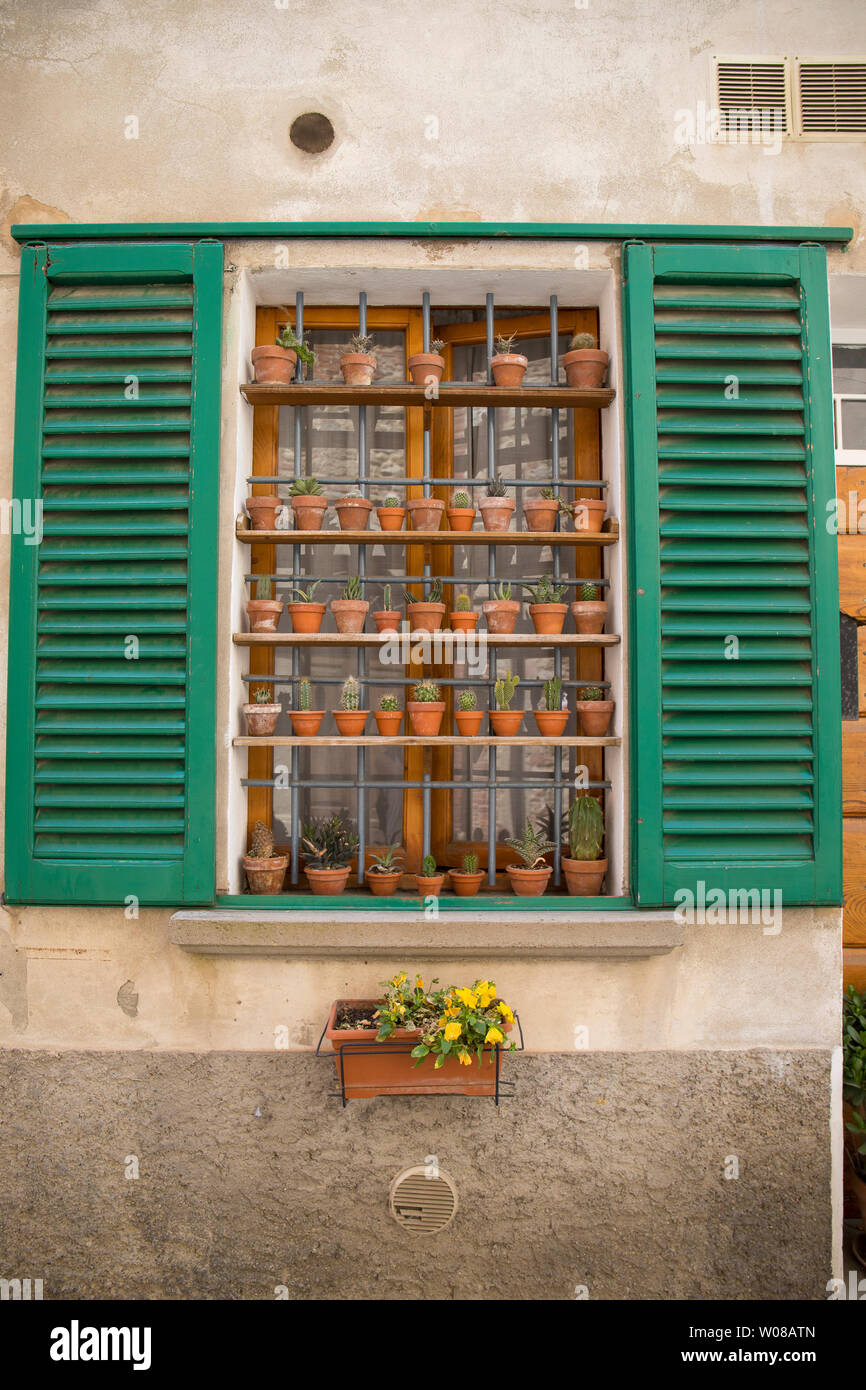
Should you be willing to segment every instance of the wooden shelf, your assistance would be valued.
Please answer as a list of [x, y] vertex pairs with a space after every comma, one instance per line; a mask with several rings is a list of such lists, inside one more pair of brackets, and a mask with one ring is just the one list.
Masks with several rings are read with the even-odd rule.
[[468, 634], [446, 630], [431, 634], [415, 632], [344, 634], [329, 632], [313, 634], [303, 633], [233, 633], [233, 642], [238, 645], [252, 647], [360, 647], [376, 648], [398, 639], [406, 638], [411, 642], [420, 642], [430, 636], [438, 639], [446, 654], [450, 638], [455, 642], [468, 636], [478, 639], [483, 636], [486, 645], [519, 648], [567, 648], [617, 645], [621, 640], [618, 634], [586, 635], [582, 634], [539, 635], [534, 633], [508, 634], [493, 634], [482, 628]]
[[409, 383], [393, 384], [377, 384], [361, 387], [332, 384], [294, 383], [290, 385], [260, 385], [249, 383], [240, 386], [241, 395], [252, 405], [278, 406], [283, 405], [392, 405], [430, 409], [436, 406], [450, 408], [467, 405], [500, 407], [505, 406], [581, 409], [598, 411], [608, 406], [616, 396], [613, 388], [571, 388], [567, 386], [549, 386], [508, 388], [478, 383], [440, 384], [435, 400], [425, 395], [426, 388]]
[[325, 735], [302, 737], [272, 735], [259, 737], [237, 736], [232, 740], [235, 747], [321, 747], [326, 746], [354, 748], [360, 746], [458, 747], [471, 746], [517, 747], [576, 746], [601, 747], [621, 746], [621, 738], [608, 736], [602, 737], [565, 736], [555, 737], [526, 736], [506, 737], [491, 735], [473, 736], [442, 735], [434, 737], [422, 737], [411, 735], [384, 736], [378, 735], [351, 736]]
[[253, 530], [248, 527], [236, 526], [237, 539], [246, 544], [278, 545], [397, 545], [401, 546], [438, 545], [454, 546], [477, 545], [512, 546], [576, 546], [591, 547], [612, 545], [619, 540], [618, 523], [611, 521], [610, 529], [600, 532], [487, 532], [482, 529], [467, 532], [439, 531], [403, 531], [342, 530], [314, 531], [282, 530]]

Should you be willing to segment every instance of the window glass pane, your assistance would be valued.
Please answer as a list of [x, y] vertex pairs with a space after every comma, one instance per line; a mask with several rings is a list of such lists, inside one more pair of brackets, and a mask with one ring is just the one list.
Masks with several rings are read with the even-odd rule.
[[866, 394], [866, 345], [852, 345], [834, 344], [832, 350], [833, 372], [833, 389], [835, 394]]
[[866, 400], [842, 400], [841, 405], [841, 447], [846, 450], [866, 450]]

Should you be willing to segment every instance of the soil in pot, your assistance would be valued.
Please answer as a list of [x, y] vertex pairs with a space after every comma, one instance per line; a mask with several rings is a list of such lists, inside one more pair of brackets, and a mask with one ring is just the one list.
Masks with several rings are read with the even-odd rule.
[[463, 897], [471, 897], [477, 894], [486, 875], [483, 871], [468, 873], [453, 869], [449, 871], [450, 883], [455, 895]]
[[378, 610], [373, 612], [372, 616], [378, 632], [386, 632], [395, 631], [399, 632], [402, 619], [402, 614], [396, 610]]
[[555, 529], [556, 519], [559, 509], [559, 499], [531, 499], [523, 502], [523, 510], [528, 530], [532, 532], [551, 532]]
[[322, 529], [323, 520], [329, 504], [324, 496], [306, 495], [291, 499], [295, 529], [306, 531], [318, 531]]
[[566, 375], [568, 386], [574, 388], [601, 388], [609, 361], [608, 353], [595, 349], [580, 349], [566, 352], [561, 359]]
[[376, 710], [374, 714], [380, 736], [399, 736], [403, 716], [402, 711], [386, 711]]
[[334, 710], [333, 715], [340, 736], [361, 736], [364, 732], [367, 718], [370, 710]]
[[407, 701], [407, 708], [413, 733], [420, 737], [435, 737], [439, 735], [445, 709], [445, 701], [435, 702]]
[[603, 499], [593, 498], [576, 498], [575, 503], [575, 509], [573, 519], [575, 531], [594, 533], [601, 532], [607, 505]]
[[406, 504], [412, 531], [435, 531], [440, 529], [440, 523], [445, 507], [444, 501], [432, 497], [409, 499]]
[[543, 736], [559, 737], [563, 735], [569, 719], [569, 710], [536, 710], [533, 711], [539, 734]]
[[481, 515], [484, 529], [489, 532], [504, 532], [509, 529], [515, 506], [514, 500], [506, 497], [483, 497], [478, 504]]
[[246, 607], [250, 629], [253, 633], [276, 632], [283, 606], [279, 600], [252, 599], [247, 602]]
[[576, 706], [578, 720], [581, 733], [588, 737], [601, 737], [607, 735], [614, 708], [614, 701], [610, 700], [592, 701], [582, 701], [578, 700]]
[[281, 893], [289, 860], [288, 856], [277, 856], [265, 859], [244, 855], [242, 861], [251, 894], [274, 895]]
[[282, 705], [277, 703], [263, 704], [243, 704], [242, 709], [246, 720], [248, 736], [253, 737], [268, 736], [273, 735], [277, 721], [282, 710]]
[[432, 632], [441, 629], [447, 606], [443, 603], [429, 603], [420, 601], [416, 603], [408, 605], [407, 612], [411, 632], [422, 631]]
[[370, 386], [377, 365], [377, 359], [374, 353], [346, 353], [340, 357], [340, 367], [345, 384], [351, 386]]
[[257, 384], [273, 384], [290, 385], [294, 377], [297, 361], [297, 352], [275, 344], [257, 347], [251, 350], [251, 359]]
[[277, 517], [284, 505], [283, 499], [276, 495], [260, 495], [247, 498], [246, 503], [246, 509], [249, 516], [252, 530], [257, 531], [277, 530]]
[[515, 388], [520, 387], [529, 364], [527, 357], [521, 354], [511, 353], [501, 353], [493, 356], [490, 361], [494, 382], [497, 386]]
[[572, 859], [563, 855], [561, 859], [561, 864], [569, 894], [575, 896], [597, 896], [601, 894], [603, 881], [608, 867], [607, 858], [594, 861]]
[[375, 896], [390, 896], [396, 892], [402, 873], [402, 869], [391, 872], [381, 872], [371, 869], [366, 873], [366, 882]]
[[495, 599], [484, 601], [482, 607], [489, 633], [510, 634], [514, 632], [517, 619], [520, 613], [521, 605], [519, 601]]
[[481, 710], [465, 711], [455, 710], [452, 715], [460, 736], [474, 736], [478, 734], [484, 714]]
[[603, 632], [608, 610], [608, 603], [604, 601], [576, 601], [571, 604], [570, 609], [577, 633], [588, 635], [597, 635]]
[[301, 737], [309, 737], [317, 735], [324, 716], [324, 711], [290, 711], [290, 717], [294, 736]]
[[519, 735], [523, 717], [523, 710], [489, 710], [489, 718], [492, 731], [495, 735], [507, 737]]
[[348, 880], [350, 870], [348, 866], [341, 869], [316, 869], [309, 867], [305, 867], [304, 872], [311, 890], [316, 895], [340, 894], [344, 891]]
[[338, 632], [355, 634], [363, 632], [366, 615], [369, 609], [369, 600], [340, 599], [331, 600], [331, 608]]
[[447, 512], [448, 528], [453, 531], [467, 532], [472, 530], [475, 516], [475, 508], [462, 508], [448, 507]]
[[428, 379], [432, 376], [437, 382], [441, 380], [445, 367], [445, 359], [441, 355], [433, 353], [417, 353], [410, 356], [408, 360], [408, 368], [413, 384], [424, 386], [428, 384]]
[[416, 888], [419, 895], [423, 897], [432, 896], [438, 897], [441, 892], [445, 875], [442, 873], [434, 876], [428, 877], [420, 875], [416, 875]]
[[449, 621], [451, 629], [455, 631], [473, 631], [477, 624], [480, 615], [475, 612], [461, 611], [456, 611], [449, 614]]
[[565, 604], [553, 603], [529, 604], [529, 612], [536, 634], [543, 635], [557, 635], [562, 633], [569, 606]]
[[551, 867], [529, 869], [515, 865], [507, 865], [506, 869], [513, 892], [520, 896], [532, 896], [544, 894], [553, 871]]
[[287, 603], [287, 609], [292, 629], [295, 633], [319, 633], [327, 606], [323, 603], [307, 602]]
[[367, 498], [339, 498], [334, 504], [341, 530], [367, 530], [372, 508], [372, 504]]
[[384, 531], [398, 531], [402, 529], [406, 513], [406, 508], [378, 507], [377, 512], [380, 528]]

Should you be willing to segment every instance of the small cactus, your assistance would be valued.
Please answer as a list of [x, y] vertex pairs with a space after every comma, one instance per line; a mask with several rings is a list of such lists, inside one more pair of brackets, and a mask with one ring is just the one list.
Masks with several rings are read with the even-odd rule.
[[471, 712], [475, 710], [477, 706], [477, 697], [474, 691], [466, 689], [460, 692], [458, 699], [458, 710], [462, 712]]
[[362, 600], [363, 596], [361, 581], [358, 576], [352, 576], [347, 581], [342, 591], [341, 596], [342, 600]]
[[442, 350], [444, 346], [444, 340], [433, 339], [430, 345], [430, 352], [437, 355], [441, 355]]
[[601, 701], [605, 699], [604, 691], [601, 687], [590, 685], [580, 690], [578, 694], [579, 701]]
[[390, 494], [383, 500], [382, 507], [392, 509], [397, 508], [397, 509], [401, 508], [401, 503], [399, 498], [396, 495]]
[[359, 333], [352, 336], [347, 352], [365, 354], [370, 353], [373, 342], [373, 335]]
[[344, 681], [341, 691], [341, 708], [345, 711], [353, 711], [358, 710], [360, 701], [360, 690], [358, 681], [354, 676], [350, 676]]
[[554, 488], [550, 487], [545, 487], [540, 490], [540, 495], [541, 499], [551, 501], [555, 500]]
[[270, 687], [264, 686], [259, 686], [254, 689], [253, 696], [253, 702], [257, 704], [268, 704], [272, 703], [272, 692]]
[[595, 861], [600, 858], [604, 832], [604, 821], [600, 805], [593, 796], [586, 794], [577, 798], [572, 804], [569, 811], [569, 846], [571, 858], [584, 861]]
[[260, 859], [270, 859], [274, 853], [274, 841], [272, 831], [264, 822], [257, 821], [254, 825], [251, 835], [249, 853], [250, 857]]
[[471, 602], [470, 597], [467, 593], [462, 593], [457, 596], [456, 605], [456, 612], [471, 612]]
[[392, 589], [390, 584], [386, 584], [383, 589], [383, 611], [389, 612], [392, 611]]
[[444, 600], [442, 579], [436, 577], [431, 586], [429, 595], [426, 601], [429, 603], [442, 603]]
[[379, 703], [379, 710], [382, 712], [396, 712], [399, 708], [399, 704], [396, 694], [390, 693], [382, 696]]
[[560, 676], [555, 676], [549, 680], [545, 680], [544, 685], [544, 708], [549, 711], [559, 711], [562, 707], [562, 682]]
[[434, 682], [430, 680], [425, 680], [420, 682], [414, 687], [413, 694], [413, 698], [415, 702], [424, 703], [438, 702], [440, 698], [440, 693], [438, 685]]
[[486, 492], [488, 497], [507, 497], [507, 486], [502, 482], [492, 478], [488, 484]]
[[478, 859], [476, 853], [467, 853], [463, 855], [462, 864], [462, 872], [466, 874], [475, 874], [477, 871]]
[[494, 694], [498, 709], [505, 710], [509, 709], [520, 678], [509, 671], [504, 678], [496, 679], [494, 686]]
[[596, 349], [597, 344], [596, 338], [593, 334], [585, 332], [578, 332], [570, 339], [569, 351]]
[[436, 877], [436, 870], [437, 868], [435, 858], [431, 855], [425, 855], [422, 861], [421, 870], [421, 877], [430, 878]]
[[546, 866], [545, 855], [556, 848], [553, 842], [545, 838], [544, 827], [540, 821], [537, 830], [533, 828], [530, 820], [527, 816], [523, 836], [507, 838], [507, 843], [518, 855], [526, 869], [532, 869]]
[[311, 684], [309, 678], [303, 677], [300, 681], [298, 687], [298, 709], [302, 712], [309, 712], [312, 708], [312, 697]]
[[255, 590], [255, 598], [260, 601], [267, 600], [271, 600], [273, 596], [272, 583], [270, 576], [262, 576], [256, 581]]
[[501, 355], [512, 354], [517, 335], [516, 333], [508, 336], [498, 335], [495, 340], [495, 353]]
[[598, 602], [600, 598], [600, 594], [599, 587], [593, 583], [588, 582], [581, 585], [579, 592], [580, 601], [585, 602]]
[[452, 496], [452, 507], [456, 509], [466, 509], [471, 507], [472, 503], [468, 492], [464, 491], [459, 491]]
[[549, 576], [544, 575], [534, 584], [524, 584], [524, 588], [528, 594], [532, 604], [540, 604], [561, 603], [568, 586], [564, 584], [555, 585]]

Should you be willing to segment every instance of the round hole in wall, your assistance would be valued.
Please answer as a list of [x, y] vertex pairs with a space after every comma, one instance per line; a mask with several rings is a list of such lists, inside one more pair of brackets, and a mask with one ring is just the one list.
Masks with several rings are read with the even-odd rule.
[[291, 126], [289, 132], [291, 143], [304, 152], [314, 154], [322, 153], [332, 144], [335, 137], [334, 127], [326, 116], [318, 112], [309, 112], [296, 117]]
[[420, 1165], [403, 1170], [392, 1182], [389, 1194], [389, 1210], [399, 1225], [413, 1235], [433, 1235], [447, 1227], [455, 1216], [458, 1206], [457, 1190], [450, 1176], [440, 1169], [435, 1169], [435, 1175], [428, 1175], [429, 1169]]

